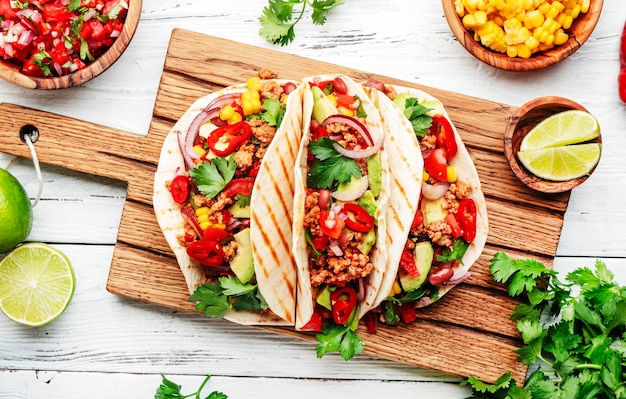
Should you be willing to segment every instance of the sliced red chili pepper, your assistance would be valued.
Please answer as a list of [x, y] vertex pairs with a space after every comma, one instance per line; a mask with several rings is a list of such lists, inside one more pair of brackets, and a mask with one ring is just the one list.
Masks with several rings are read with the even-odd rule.
[[185, 176], [179, 175], [174, 178], [170, 184], [170, 191], [175, 202], [181, 204], [185, 203], [189, 197], [190, 188], [189, 179]]
[[456, 238], [461, 237], [463, 234], [463, 229], [462, 227], [453, 213], [448, 213], [445, 219], [446, 223], [450, 226], [453, 237]]
[[374, 219], [364, 208], [359, 205], [355, 203], [345, 203], [342, 208], [342, 212], [348, 216], [345, 220], [345, 225], [349, 228], [355, 231], [364, 232], [368, 232], [373, 229], [375, 223]]
[[416, 320], [417, 316], [417, 312], [415, 310], [414, 306], [410, 303], [406, 303], [399, 306], [399, 315], [401, 319], [404, 323], [409, 324]]
[[428, 155], [424, 161], [424, 165], [426, 170], [430, 176], [440, 181], [447, 181], [447, 165], [446, 152], [444, 148], [437, 148]]
[[245, 120], [231, 125], [227, 125], [219, 127], [211, 133], [207, 140], [207, 143], [211, 151], [216, 155], [221, 157], [229, 155], [246, 142], [252, 133], [250, 125]]
[[460, 201], [457, 213], [456, 218], [459, 224], [463, 230], [463, 237], [467, 242], [471, 242], [475, 239], [476, 233], [476, 205], [473, 199], [469, 198], [466, 198]]
[[198, 261], [203, 264], [209, 266], [218, 266], [222, 263], [224, 256], [222, 247], [217, 241], [195, 241], [188, 246], [186, 250], [187, 254], [193, 259]]
[[244, 195], [251, 195], [252, 190], [254, 185], [254, 179], [250, 178], [238, 178], [230, 181], [225, 187], [222, 191], [223, 195], [229, 198], [234, 198], [237, 194]]
[[334, 321], [338, 324], [343, 324], [349, 321], [351, 315], [357, 304], [357, 299], [355, 290], [349, 287], [344, 287], [331, 292], [330, 296], [331, 302], [331, 313]]
[[400, 265], [407, 273], [413, 277], [419, 277], [420, 274], [415, 261], [414, 255], [410, 249], [405, 245], [401, 255], [400, 261]]
[[332, 238], [337, 239], [340, 237], [343, 230], [345, 226], [345, 222], [334, 213], [327, 210], [321, 210], [319, 222], [322, 233]]
[[204, 231], [202, 241], [214, 241], [219, 243], [223, 241], [232, 237], [232, 234], [225, 230], [220, 228], [210, 226]]
[[451, 159], [457, 154], [458, 148], [453, 128], [448, 119], [443, 116], [434, 116], [433, 119], [433, 124], [432, 126], [436, 129], [435, 133], [437, 136], [437, 146], [445, 149], [445, 155], [447, 160]]

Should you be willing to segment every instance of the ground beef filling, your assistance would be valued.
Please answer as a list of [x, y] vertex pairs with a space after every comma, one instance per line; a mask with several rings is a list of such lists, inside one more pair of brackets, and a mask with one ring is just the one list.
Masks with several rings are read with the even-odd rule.
[[[344, 255], [337, 256], [327, 247], [318, 257], [309, 246], [310, 279], [312, 287], [317, 287], [323, 284], [332, 285], [344, 285], [353, 280], [364, 277], [370, 274], [374, 267], [368, 254], [363, 254], [357, 247], [364, 241], [364, 234], [345, 229], [343, 235], [337, 242]], [[322, 234], [319, 223], [320, 208], [318, 204], [319, 192], [311, 190], [305, 201], [305, 210], [304, 227], [310, 231], [312, 238]]]

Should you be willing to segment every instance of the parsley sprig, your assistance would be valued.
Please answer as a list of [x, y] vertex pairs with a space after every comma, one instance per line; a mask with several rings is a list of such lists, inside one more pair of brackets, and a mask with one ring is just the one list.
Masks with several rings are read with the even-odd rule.
[[506, 373], [493, 384], [486, 384], [473, 377], [462, 382], [473, 387], [473, 398], [500, 398], [523, 399], [554, 398], [580, 399], [593, 398], [626, 398], [626, 287], [619, 286], [614, 280], [614, 275], [601, 260], [596, 261], [594, 270], [587, 267], [579, 268], [567, 274], [563, 282], [558, 279], [558, 274], [536, 260], [513, 260], [500, 251], [492, 259], [490, 270], [496, 281], [509, 284], [509, 294], [516, 297], [522, 295], [526, 297], [526, 303], [516, 306], [511, 318], [517, 322], [517, 327], [521, 333], [524, 345], [516, 351], [520, 362], [537, 367], [521, 388], [517, 386], [510, 373]]
[[346, 362], [356, 355], [362, 353], [365, 343], [357, 334], [355, 330], [358, 324], [358, 319], [355, 325], [349, 324], [345, 326], [337, 324], [331, 321], [324, 324], [322, 333], [316, 334], [316, 338], [318, 342], [316, 349], [316, 353], [318, 358], [322, 357], [326, 354], [334, 352], [338, 352]]
[[[155, 394], [155, 399], [180, 399], [193, 397], [196, 399], [201, 399], [201, 393], [211, 376], [209, 375], [205, 378], [199, 387], [196, 392], [184, 395], [181, 392], [182, 387], [174, 382], [165, 377], [165, 375], [161, 374], [162, 382]], [[229, 397], [222, 392], [214, 391], [204, 398], [207, 399], [226, 399]]]
[[230, 182], [234, 176], [237, 168], [237, 164], [232, 156], [228, 158], [218, 157], [212, 159], [212, 161], [205, 161], [197, 167], [189, 170], [189, 172], [200, 192], [210, 198], [214, 197], [225, 188], [228, 182]]
[[411, 97], [406, 99], [405, 103], [405, 107], [403, 112], [406, 118], [410, 121], [416, 136], [423, 137], [427, 135], [432, 123], [432, 117], [427, 114], [431, 109], [424, 106], [419, 103], [419, 99]]
[[316, 158], [310, 167], [308, 179], [307, 183], [308, 187], [321, 189], [334, 187], [338, 184], [350, 181], [352, 176], [359, 178], [363, 177], [361, 169], [353, 159], [341, 155], [332, 145], [337, 141], [323, 137], [315, 141], [309, 142], [309, 149]]
[[[259, 19], [261, 26], [259, 34], [270, 43], [277, 44], [284, 46], [292, 42], [295, 37], [295, 33], [294, 26], [304, 17], [307, 6], [311, 7], [313, 11], [311, 17], [314, 24], [319, 25], [323, 25], [326, 21], [328, 12], [335, 7], [343, 4], [343, 0], [268, 0], [268, 5], [264, 7], [263, 12]], [[300, 6], [298, 10], [295, 6]]]
[[220, 319], [230, 310], [243, 311], [247, 310], [258, 312], [268, 309], [268, 305], [258, 289], [258, 285], [249, 283], [243, 284], [236, 277], [230, 276], [223, 276], [218, 279], [219, 283], [211, 281], [197, 287], [193, 294], [189, 298], [189, 300], [196, 303], [196, 310], [202, 311], [205, 316], [213, 318]]

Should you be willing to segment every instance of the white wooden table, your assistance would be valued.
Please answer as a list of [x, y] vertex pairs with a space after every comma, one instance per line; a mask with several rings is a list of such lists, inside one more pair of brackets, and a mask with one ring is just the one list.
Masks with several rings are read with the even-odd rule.
[[[407, 397], [464, 398], [471, 391], [458, 385], [460, 378], [364, 356], [345, 362], [335, 355], [316, 359], [313, 343], [134, 301], [110, 294], [105, 287], [126, 190], [116, 182], [44, 165], [43, 199], [34, 209], [34, 228], [28, 240], [48, 242], [66, 253], [74, 265], [77, 281], [75, 296], [66, 313], [50, 325], [36, 329], [22, 327], [0, 316], [0, 398], [80, 398], [93, 397], [152, 398], [161, 381], [160, 372], [182, 385], [184, 394], [194, 391], [207, 373], [213, 376], [205, 393], [218, 389], [232, 398], [297, 397]], [[495, 69], [475, 59], [458, 44], [445, 21], [440, 0], [398, 1], [351, 0], [332, 11], [325, 26], [313, 26], [308, 17], [296, 26], [296, 41], [284, 48], [269, 45], [258, 34], [258, 17], [266, 3], [262, 0], [242, 0], [229, 2], [144, 0], [142, 19], [130, 47], [114, 66], [89, 84], [61, 91], [31, 91], [0, 81], [0, 102], [14, 103], [141, 134], [147, 132], [171, 29], [177, 27], [343, 65], [516, 106], [543, 95], [561, 95], [583, 104], [599, 119], [603, 131], [604, 153], [594, 176], [572, 193], [554, 268], [564, 272], [579, 266], [592, 266], [596, 258], [605, 260], [622, 284], [626, 284], [626, 216], [625, 201], [626, 105], [618, 100], [617, 85], [619, 39], [626, 15], [626, 4], [621, 0], [605, 0], [603, 15], [587, 44], [562, 63], [543, 70], [528, 72], [509, 72]], [[32, 161], [21, 159], [9, 168], [34, 198], [38, 185]], [[0, 167], [7, 167], [12, 157], [0, 153]]]

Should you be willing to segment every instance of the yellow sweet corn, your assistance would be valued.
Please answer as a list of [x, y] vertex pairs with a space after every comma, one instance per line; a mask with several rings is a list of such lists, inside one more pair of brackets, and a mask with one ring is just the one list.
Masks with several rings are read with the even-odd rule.
[[400, 285], [397, 280], [395, 280], [391, 289], [389, 296], [393, 296], [392, 297], [401, 293], [402, 291], [402, 289]]
[[221, 120], [227, 121], [233, 117], [233, 116], [236, 112], [234, 108], [230, 105], [226, 105], [221, 109], [220, 114], [219, 116]]
[[340, 106], [336, 108], [338, 109], [339, 114], [346, 116], [351, 116], [352, 118], [355, 114], [355, 111], [352, 109], [346, 107]]
[[203, 147], [199, 145], [195, 145], [193, 148], [194, 152], [198, 154], [201, 157], [205, 155], [206, 153], [206, 152]]
[[243, 112], [245, 116], [257, 114], [261, 111], [262, 105], [261, 106], [260, 98], [257, 91], [249, 91], [242, 93], [241, 98]]
[[198, 216], [204, 215], [208, 215], [209, 211], [209, 208], [207, 207], [200, 207], [195, 209], [195, 215]]
[[447, 181], [450, 183], [456, 182], [458, 178], [458, 176], [456, 168], [452, 165], [448, 165], [447, 168], [446, 172], [447, 174]]
[[423, 180], [424, 182], [428, 181], [430, 177], [428, 173], [427, 174], [426, 170], [423, 170]]
[[247, 86], [250, 91], [253, 91], [258, 92], [263, 88], [263, 84], [260, 78], [258, 77], [252, 77], [247, 80]]
[[580, 14], [588, 12], [591, 0], [455, 0], [455, 9], [461, 20], [464, 27], [473, 33], [474, 38], [485, 46], [495, 51], [505, 53], [510, 57], [530, 57], [533, 53], [546, 50], [564, 43], [568, 40], [569, 36], [567, 32]]

